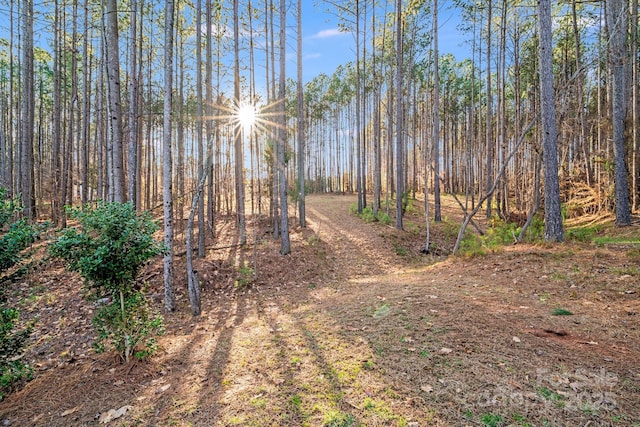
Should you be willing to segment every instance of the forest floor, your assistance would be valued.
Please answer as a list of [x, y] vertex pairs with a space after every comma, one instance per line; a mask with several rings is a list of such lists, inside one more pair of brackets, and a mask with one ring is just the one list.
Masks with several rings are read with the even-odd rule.
[[[432, 239], [442, 255], [424, 255], [424, 213], [417, 207], [405, 219], [405, 232], [379, 223], [367, 223], [348, 212], [356, 198], [343, 195], [308, 196], [307, 205], [308, 228], [302, 229], [294, 223], [291, 230], [292, 254], [282, 257], [265, 221], [248, 220], [249, 246], [233, 246], [236, 233], [231, 223], [221, 227], [218, 239], [197, 266], [203, 287], [203, 315], [192, 318], [185, 293], [184, 252], [177, 257], [179, 311], [164, 315], [166, 332], [160, 339], [160, 351], [148, 361], [123, 366], [113, 354], [96, 355], [90, 347], [94, 336], [90, 319], [95, 306], [82, 298], [81, 281], [56, 262], [47, 262], [11, 290], [11, 303], [20, 307], [24, 319], [39, 318], [26, 358], [34, 368], [34, 379], [0, 401], [0, 426], [98, 426], [109, 410], [120, 410], [107, 425], [130, 426], [480, 426], [640, 426], [640, 253], [637, 245], [576, 243], [507, 246], [478, 257], [448, 256], [461, 215], [453, 201], [445, 198], [443, 223], [432, 226]], [[159, 260], [144, 271], [143, 278], [151, 284], [154, 306], [162, 310], [162, 266]], [[640, 231], [635, 225], [621, 230], [606, 226], [602, 232], [628, 236], [637, 243]]]

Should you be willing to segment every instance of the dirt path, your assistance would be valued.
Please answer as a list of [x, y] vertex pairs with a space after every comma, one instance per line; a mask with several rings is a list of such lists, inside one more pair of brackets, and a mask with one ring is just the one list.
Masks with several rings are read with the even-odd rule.
[[317, 237], [328, 244], [332, 253], [331, 261], [337, 269], [341, 271], [349, 278], [363, 277], [391, 273], [401, 270], [404, 263], [403, 259], [393, 253], [393, 249], [385, 235], [396, 235], [395, 230], [391, 227], [380, 226], [378, 232], [372, 232], [372, 227], [353, 215], [348, 215], [350, 205], [354, 202], [353, 196], [335, 195], [314, 196], [308, 197], [307, 206], [307, 214], [309, 225]]

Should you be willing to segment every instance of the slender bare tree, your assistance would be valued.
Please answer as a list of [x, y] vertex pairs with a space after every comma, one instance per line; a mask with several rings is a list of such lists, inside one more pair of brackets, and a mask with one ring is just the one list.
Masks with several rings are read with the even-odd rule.
[[297, 89], [297, 100], [298, 106], [297, 116], [298, 114], [297, 123], [298, 142], [297, 151], [297, 170], [298, 188], [299, 192], [298, 197], [298, 206], [300, 226], [306, 228], [305, 197], [305, 181], [304, 172], [305, 168], [304, 164], [305, 154], [305, 116], [304, 99], [302, 77], [303, 79], [302, 50], [302, 0], [298, 0], [297, 9]]
[[34, 86], [34, 35], [33, 31], [34, 9], [32, 0], [27, 0], [22, 3], [23, 35], [22, 95], [21, 162], [21, 177], [20, 184], [25, 216], [30, 220], [36, 219], [36, 207], [34, 183], [34, 160], [33, 156], [34, 122], [35, 99]]
[[280, 114], [280, 125], [278, 129], [278, 142], [279, 146], [277, 163], [280, 201], [280, 218], [281, 254], [285, 255], [291, 253], [288, 217], [287, 180], [285, 166], [285, 157], [287, 133], [286, 128], [286, 109], [285, 105], [286, 89], [286, 15], [287, 13], [286, 0], [280, 0], [280, 19], [279, 48], [280, 52], [279, 65], [279, 91], [278, 95]]
[[164, 283], [165, 309], [172, 312], [176, 305], [175, 301], [174, 284], [173, 223], [172, 166], [172, 99], [173, 83], [172, 79], [173, 63], [173, 48], [174, 10], [175, 6], [173, 0], [167, 0], [165, 4], [164, 67], [164, 101], [163, 124], [163, 202], [164, 224], [164, 239], [166, 250], [164, 257]]

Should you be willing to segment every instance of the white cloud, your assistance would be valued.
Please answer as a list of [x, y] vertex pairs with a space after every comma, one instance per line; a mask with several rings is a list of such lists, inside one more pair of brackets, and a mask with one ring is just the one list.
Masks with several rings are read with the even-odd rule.
[[312, 38], [316, 38], [318, 39], [329, 38], [343, 35], [346, 33], [338, 28], [334, 28], [330, 29], [322, 30], [315, 34]]
[[318, 59], [319, 58], [322, 56], [320, 53], [313, 53], [309, 54], [305, 54], [303, 59], [306, 60]]

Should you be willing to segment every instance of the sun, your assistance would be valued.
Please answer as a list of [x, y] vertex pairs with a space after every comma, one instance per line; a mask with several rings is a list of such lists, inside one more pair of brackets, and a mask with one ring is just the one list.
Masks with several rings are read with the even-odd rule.
[[255, 106], [250, 104], [241, 105], [236, 114], [236, 118], [239, 124], [246, 130], [250, 129], [256, 123], [257, 113]]

